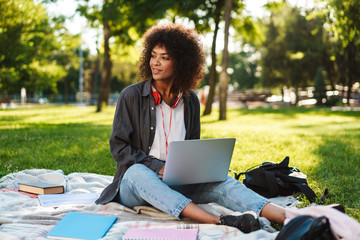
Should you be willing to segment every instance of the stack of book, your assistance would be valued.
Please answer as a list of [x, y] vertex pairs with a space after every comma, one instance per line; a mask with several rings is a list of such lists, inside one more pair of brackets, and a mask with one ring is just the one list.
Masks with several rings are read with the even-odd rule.
[[38, 198], [41, 206], [48, 207], [54, 207], [62, 205], [71, 205], [86, 204], [90, 204], [94, 203], [99, 196], [97, 193], [80, 193], [64, 194], [64, 185], [55, 184], [44, 182], [19, 182], [19, 189], [9, 190], [5, 191], [17, 191], [22, 194], [25, 194], [30, 197], [34, 198]]

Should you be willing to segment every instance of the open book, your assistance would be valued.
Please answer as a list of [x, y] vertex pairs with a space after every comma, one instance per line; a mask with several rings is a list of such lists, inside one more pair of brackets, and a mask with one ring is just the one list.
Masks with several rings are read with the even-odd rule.
[[94, 203], [99, 196], [98, 194], [94, 193], [72, 193], [70, 194], [67, 193], [63, 194], [55, 194], [39, 195], [38, 198], [42, 207], [52, 207], [64, 205], [71, 205], [86, 204], [90, 204]]

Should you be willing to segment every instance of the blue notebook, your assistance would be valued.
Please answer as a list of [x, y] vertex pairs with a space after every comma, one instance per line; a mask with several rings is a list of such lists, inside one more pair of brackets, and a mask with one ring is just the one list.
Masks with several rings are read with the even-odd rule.
[[55, 227], [48, 232], [47, 236], [48, 238], [63, 239], [75, 239], [94, 240], [99, 239], [105, 236], [105, 235], [115, 222], [117, 218], [116, 216], [97, 215], [87, 214], [75, 212], [69, 212]]

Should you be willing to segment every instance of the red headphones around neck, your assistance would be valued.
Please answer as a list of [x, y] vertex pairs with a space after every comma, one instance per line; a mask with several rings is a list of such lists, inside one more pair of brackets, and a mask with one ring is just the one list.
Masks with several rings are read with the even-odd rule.
[[[155, 104], [161, 104], [162, 100], [162, 96], [156, 89], [155, 91], [153, 87], [152, 90], [152, 94], [154, 98], [155, 102]], [[176, 107], [180, 101], [182, 97], [182, 95], [180, 92], [177, 97], [176, 95], [172, 100], [170, 104], [171, 109], [172, 108], [176, 108]]]

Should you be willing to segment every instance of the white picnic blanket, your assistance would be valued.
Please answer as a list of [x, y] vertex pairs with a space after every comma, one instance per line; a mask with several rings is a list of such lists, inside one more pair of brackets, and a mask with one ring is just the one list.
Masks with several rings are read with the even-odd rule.
[[[37, 198], [31, 198], [16, 192], [4, 192], [3, 189], [14, 189], [18, 188], [18, 183], [25, 181], [45, 181], [64, 185], [65, 191], [69, 194], [84, 193], [95, 193], [100, 194], [105, 187], [111, 183], [113, 177], [109, 176], [89, 173], [72, 173], [66, 176], [62, 170], [30, 169], [10, 174], [0, 179], [0, 239], [4, 240], [13, 239], [46, 239], [46, 233], [70, 211], [80, 212], [94, 214], [114, 215], [118, 218], [113, 226], [103, 239], [122, 239], [122, 235], [130, 228], [195, 228], [199, 229], [198, 239], [274, 239], [278, 233], [271, 227], [269, 222], [264, 218], [260, 218], [262, 229], [248, 234], [245, 234], [235, 228], [210, 224], [201, 224], [188, 219], [178, 220], [169, 215], [158, 210], [152, 207], [145, 206], [141, 206], [131, 209], [114, 202], [103, 205], [90, 204], [70, 205], [63, 205], [55, 207], [42, 207]], [[214, 203], [199, 205], [215, 214], [239, 214]], [[285, 207], [295, 207], [299, 202], [293, 197], [281, 197], [272, 199], [272, 202]]]

